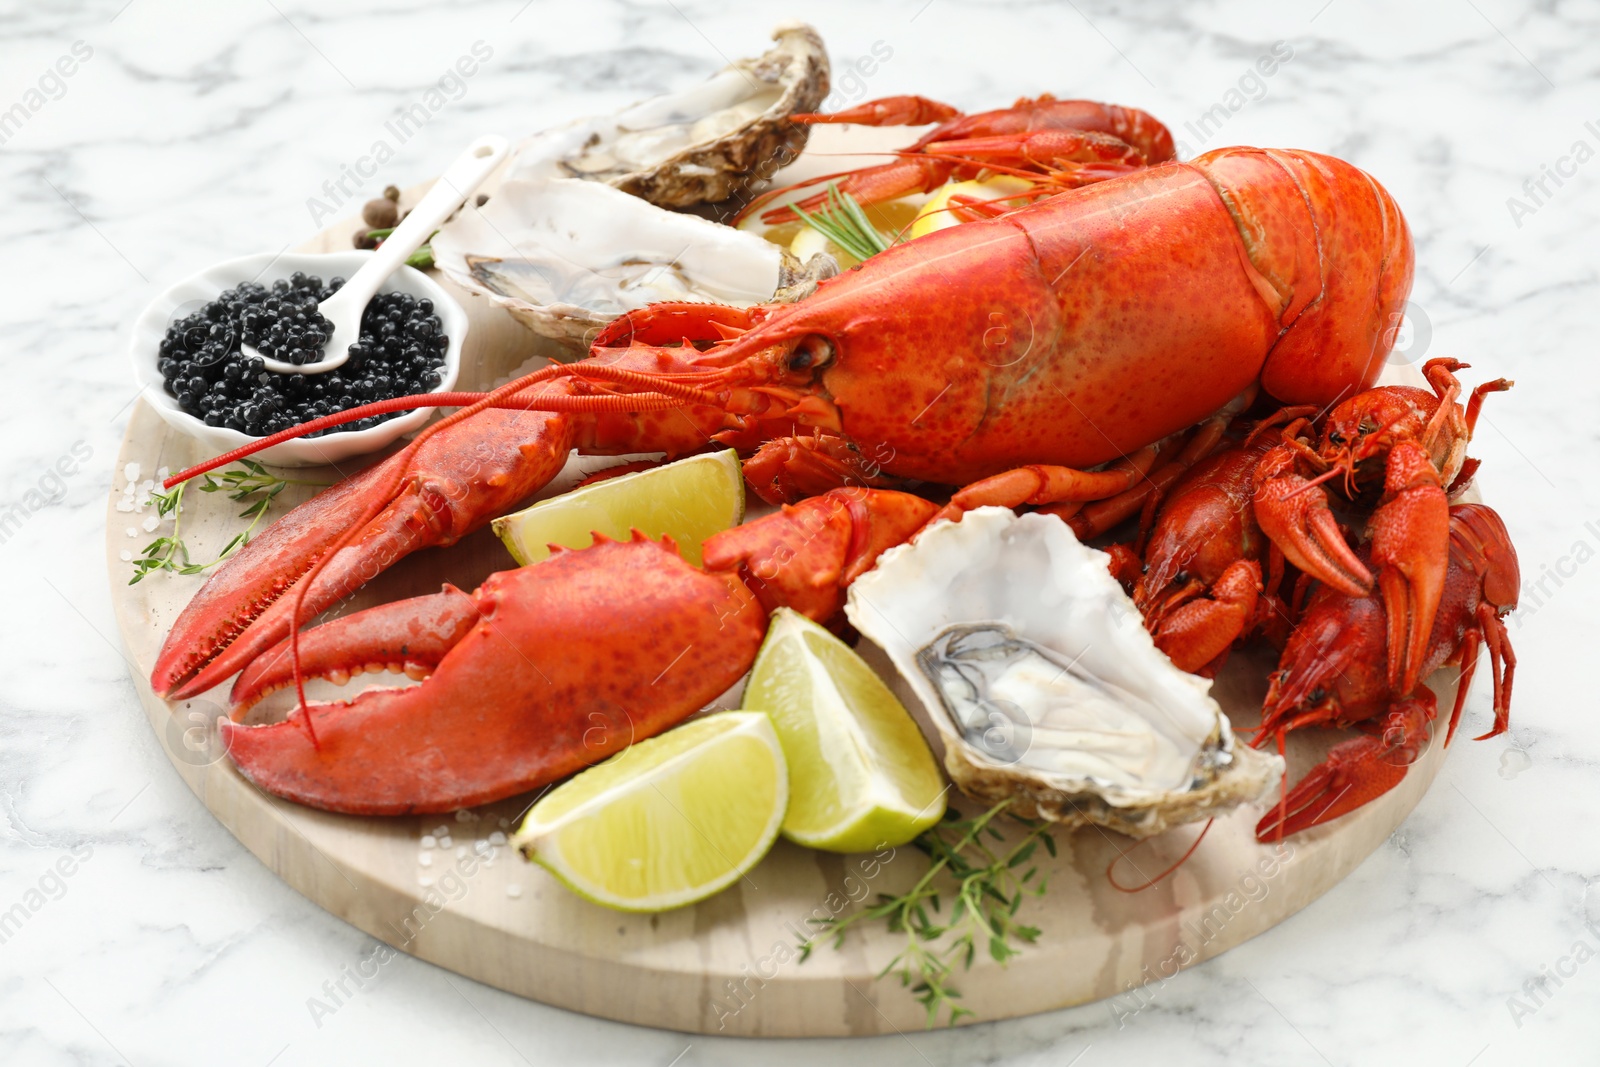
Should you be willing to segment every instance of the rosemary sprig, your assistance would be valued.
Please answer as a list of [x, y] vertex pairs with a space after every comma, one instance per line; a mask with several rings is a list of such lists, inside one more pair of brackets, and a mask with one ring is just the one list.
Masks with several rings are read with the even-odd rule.
[[[1006, 848], [1005, 835], [991, 823], [1012, 803], [1008, 798], [973, 819], [964, 819], [951, 808], [940, 824], [922, 833], [912, 844], [930, 858], [928, 868], [913, 887], [901, 895], [879, 894], [878, 903], [849, 915], [809, 920], [822, 931], [800, 943], [800, 959], [805, 960], [819, 941], [830, 936], [837, 949], [849, 927], [883, 919], [890, 931], [906, 933], [906, 946], [877, 976], [895, 974], [927, 1010], [927, 1026], [934, 1026], [941, 1011], [948, 1012], [947, 1024], [974, 1013], [956, 1003], [961, 994], [950, 984], [957, 962], [969, 969], [981, 945], [1000, 964], [1021, 952], [1012, 942], [1035, 943], [1040, 929], [1019, 922], [1016, 916], [1025, 898], [1044, 896], [1047, 880], [1029, 862], [1041, 842], [1053, 858], [1057, 848], [1045, 822], [1021, 822], [1028, 830], [1021, 840]], [[942, 896], [954, 882], [953, 902], [947, 922], [941, 915]]]
[[790, 205], [792, 210], [808, 225], [815, 229], [835, 245], [857, 259], [863, 261], [886, 250], [897, 240], [885, 235], [872, 223], [859, 203], [848, 193], [840, 191], [835, 183], [830, 183], [827, 188], [827, 201], [814, 213], [810, 213], [796, 205]]
[[251, 521], [245, 529], [233, 537], [215, 558], [208, 562], [197, 564], [192, 561], [187, 547], [179, 533], [184, 492], [191, 482], [182, 483], [167, 493], [151, 491], [148, 500], [156, 506], [158, 518], [172, 516], [174, 521], [172, 534], [158, 538], [143, 549], [142, 555], [132, 562], [136, 572], [128, 584], [136, 584], [153, 571], [166, 570], [185, 575], [200, 573], [220, 563], [246, 544], [266, 513], [272, 500], [289, 485], [319, 486], [326, 483], [277, 477], [256, 460], [241, 460], [244, 469], [204, 475], [197, 487], [205, 493], [224, 491], [236, 503], [255, 497], [238, 516]]

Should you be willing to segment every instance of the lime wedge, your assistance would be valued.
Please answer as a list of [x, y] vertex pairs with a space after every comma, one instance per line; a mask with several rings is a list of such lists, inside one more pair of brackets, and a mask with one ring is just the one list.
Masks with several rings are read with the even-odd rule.
[[780, 745], [767, 716], [755, 712], [725, 712], [709, 715], [635, 745], [572, 778], [534, 805], [512, 842], [524, 855], [547, 868], [567, 887], [586, 899], [618, 910], [653, 912], [679, 907], [713, 895], [740, 878], [760, 861], [776, 839], [788, 799], [788, 779]]
[[905, 844], [939, 820], [945, 809], [945, 788], [933, 757], [915, 722], [874, 671], [849, 648], [822, 627], [788, 608], [777, 609], [745, 689], [744, 706], [770, 714], [789, 768], [792, 794], [782, 828], [783, 835], [804, 846], [835, 852], [856, 852]]
[[744, 482], [736, 453], [731, 450], [695, 456], [646, 471], [614, 477], [538, 503], [492, 522], [495, 531], [521, 566], [547, 559], [551, 543], [574, 549], [589, 546], [596, 531], [614, 539], [627, 539], [634, 528], [655, 540], [669, 534], [678, 544], [684, 558], [698, 567], [701, 561], [701, 542], [707, 537], [741, 522], [744, 514]]

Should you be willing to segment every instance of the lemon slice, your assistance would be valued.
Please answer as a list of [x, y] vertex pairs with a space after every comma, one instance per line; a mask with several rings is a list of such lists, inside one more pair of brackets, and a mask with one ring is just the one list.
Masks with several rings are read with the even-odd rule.
[[791, 797], [781, 832], [798, 844], [831, 852], [857, 852], [905, 844], [939, 820], [945, 809], [944, 786], [934, 760], [914, 720], [872, 669], [831, 633], [799, 613], [783, 608], [776, 611], [744, 692], [744, 707], [764, 711], [772, 718], [791, 776]]
[[527, 565], [548, 558], [550, 543], [570, 548], [588, 547], [596, 531], [615, 539], [626, 539], [634, 528], [655, 540], [667, 534], [675, 539], [685, 559], [697, 566], [701, 563], [701, 543], [708, 536], [742, 522], [744, 511], [744, 483], [737, 455], [731, 450], [691, 457], [653, 469], [608, 479], [535, 504], [521, 511], [496, 519], [491, 525], [520, 565]]
[[948, 209], [952, 197], [960, 195], [982, 200], [995, 200], [1019, 194], [1033, 188], [1033, 183], [1015, 175], [997, 175], [986, 179], [949, 183], [937, 190], [920, 212], [911, 227], [910, 235], [913, 239], [934, 231], [959, 224], [959, 220]]
[[618, 910], [653, 912], [679, 907], [713, 895], [740, 878], [760, 861], [776, 840], [788, 800], [788, 776], [779, 742], [768, 716], [750, 711], [711, 714], [631, 747], [569, 780], [534, 805], [511, 843], [582, 897]]

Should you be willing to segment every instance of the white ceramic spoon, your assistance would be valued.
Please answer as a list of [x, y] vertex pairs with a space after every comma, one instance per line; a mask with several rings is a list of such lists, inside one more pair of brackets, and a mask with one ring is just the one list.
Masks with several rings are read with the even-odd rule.
[[468, 199], [508, 152], [508, 142], [503, 136], [489, 135], [480, 138], [457, 157], [416, 206], [340, 289], [318, 305], [317, 311], [332, 323], [333, 331], [320, 361], [298, 365], [261, 355], [253, 345], [240, 344], [243, 358], [262, 358], [267, 370], [278, 373], [315, 374], [336, 370], [348, 360], [350, 346], [359, 341], [361, 322], [365, 308], [389, 277], [427, 240], [440, 225]]

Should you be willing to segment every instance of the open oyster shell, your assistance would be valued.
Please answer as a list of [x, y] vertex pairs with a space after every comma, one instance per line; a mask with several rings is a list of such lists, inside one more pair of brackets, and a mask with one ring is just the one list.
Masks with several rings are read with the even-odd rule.
[[1141, 838], [1257, 800], [1281, 779], [1282, 759], [1236, 743], [1226, 716], [1209, 694], [1211, 682], [1178, 670], [1155, 647], [1131, 602], [1109, 573], [1104, 554], [1081, 545], [1066, 525], [1053, 517], [985, 507], [924, 531], [911, 543], [891, 550], [850, 589], [846, 615], [861, 633], [883, 648], [922, 703], [944, 749], [944, 766], [958, 789], [988, 803], [1014, 797], [1012, 813], [1075, 825], [1093, 823]]
[[814, 111], [829, 90], [829, 62], [820, 36], [808, 25], [795, 22], [779, 25], [772, 34], [777, 45], [758, 58], [738, 61], [695, 88], [650, 99], [612, 115], [587, 119], [533, 136], [518, 147], [509, 176], [516, 179], [580, 178], [599, 181], [662, 206], [679, 207], [724, 200], [762, 180], [799, 154], [807, 139], [808, 127], [788, 121], [789, 114]]
[[684, 213], [668, 211], [600, 183], [561, 179], [539, 182], [507, 181], [484, 206], [463, 208], [431, 241], [436, 263], [456, 284], [487, 297], [540, 334], [556, 339], [582, 353], [598, 330], [622, 313], [658, 301], [699, 301], [744, 306], [795, 296], [837, 267], [829, 257], [815, 257], [809, 274], [791, 254], [755, 235]]

